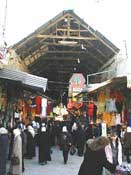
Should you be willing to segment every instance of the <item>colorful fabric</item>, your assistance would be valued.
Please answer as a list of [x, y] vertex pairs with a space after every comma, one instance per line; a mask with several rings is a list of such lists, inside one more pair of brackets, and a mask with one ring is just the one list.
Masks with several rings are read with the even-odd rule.
[[36, 114], [40, 115], [41, 113], [41, 108], [42, 98], [39, 96], [37, 96], [35, 100], [36, 106]]
[[109, 125], [111, 120], [111, 116], [109, 112], [104, 112], [102, 118], [102, 119], [105, 123]]
[[94, 102], [93, 104], [92, 102], [88, 104], [87, 109], [87, 113], [89, 117], [93, 117], [94, 111]]

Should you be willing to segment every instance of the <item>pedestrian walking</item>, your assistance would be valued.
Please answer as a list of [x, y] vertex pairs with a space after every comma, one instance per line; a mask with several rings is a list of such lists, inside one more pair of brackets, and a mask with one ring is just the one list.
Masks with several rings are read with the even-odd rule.
[[22, 144], [21, 133], [19, 129], [18, 128], [13, 130], [14, 137], [13, 148], [11, 158], [11, 162], [9, 172], [8, 174], [11, 175], [21, 175], [22, 173]]
[[111, 163], [115, 164], [116, 165], [121, 165], [122, 163], [122, 145], [120, 140], [118, 136], [117, 137], [117, 133], [114, 132], [113, 134], [112, 132], [109, 138], [109, 145], [106, 146], [105, 149], [106, 154], [107, 158], [107, 160]]
[[38, 146], [39, 154], [38, 152], [39, 156], [39, 163], [40, 165], [44, 165], [47, 164], [47, 161], [51, 161], [50, 148], [50, 144], [49, 135], [47, 131], [46, 132], [46, 127], [44, 126], [42, 126], [38, 136]]
[[0, 130], [0, 175], [6, 175], [6, 166], [7, 156], [9, 145], [9, 140], [8, 133], [7, 129], [6, 129], [3, 127], [1, 127]]
[[27, 150], [26, 151], [27, 145], [27, 136], [25, 132], [25, 125], [21, 123], [19, 126], [20, 131], [21, 131], [22, 145], [22, 172], [26, 171], [25, 170], [25, 168], [24, 161]]
[[130, 163], [131, 161], [130, 157], [131, 151], [131, 127], [129, 126], [128, 125], [127, 130], [124, 135], [123, 140], [124, 153], [126, 157], [127, 162]]
[[64, 163], [65, 164], [67, 164], [69, 151], [71, 146], [71, 136], [68, 131], [66, 126], [63, 126], [62, 130], [61, 139], [61, 148], [63, 153]]
[[78, 153], [77, 151], [78, 156], [83, 156], [84, 150], [84, 146], [86, 141], [86, 137], [84, 129], [84, 127], [83, 127], [80, 125], [79, 124], [77, 131], [77, 145]]
[[[109, 137], [109, 144], [105, 147], [105, 151], [107, 159], [109, 162], [115, 164], [116, 166], [118, 165], [122, 165], [122, 145], [120, 139], [117, 134], [116, 132], [112, 133], [111, 133]], [[104, 169], [104, 175], [111, 175], [113, 174], [106, 169]]]
[[26, 154], [26, 158], [28, 159], [32, 159], [35, 155], [35, 138], [34, 140], [35, 136], [35, 132], [34, 129], [30, 124], [27, 128], [26, 132], [27, 138], [27, 145], [26, 152], [27, 150]]
[[109, 140], [105, 137], [103, 137], [101, 136], [86, 144], [86, 153], [85, 151], [84, 159], [81, 165], [79, 170], [78, 175], [102, 175], [103, 167], [107, 168], [107, 169], [113, 173], [115, 172], [116, 166], [112, 164], [107, 160], [105, 152], [105, 146], [109, 144]]

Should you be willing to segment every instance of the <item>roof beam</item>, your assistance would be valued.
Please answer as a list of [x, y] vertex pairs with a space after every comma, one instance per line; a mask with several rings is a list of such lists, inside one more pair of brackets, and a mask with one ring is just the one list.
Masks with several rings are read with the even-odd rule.
[[39, 38], [49, 38], [62, 39], [68, 39], [81, 40], [99, 40], [95, 37], [84, 37], [80, 36], [76, 37], [77, 36], [68, 36], [64, 35], [66, 36], [54, 35], [47, 35], [37, 34], [36, 37]]
[[85, 51], [78, 51], [74, 50], [70, 51], [66, 50], [61, 50], [63, 51], [58, 50], [52, 51], [54, 50], [50, 50], [45, 53], [56, 53], [61, 54], [65, 53], [70, 54], [80, 54], [84, 53], [85, 55]]
[[43, 55], [45, 54], [48, 49], [48, 47], [46, 46], [44, 46], [35, 51], [30, 55], [25, 58], [24, 61], [24, 62], [27, 66], [35, 61]]
[[77, 29], [79, 30], [75, 29], [68, 29], [58, 28], [55, 30], [60, 31], [64, 31], [77, 32], [88, 32], [88, 30], [83, 30]]

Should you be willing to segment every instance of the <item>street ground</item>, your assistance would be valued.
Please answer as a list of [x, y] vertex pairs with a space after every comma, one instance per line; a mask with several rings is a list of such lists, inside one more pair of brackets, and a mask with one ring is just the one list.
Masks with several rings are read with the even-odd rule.
[[77, 175], [78, 173], [79, 168], [83, 159], [83, 157], [79, 157], [76, 155], [72, 155], [74, 156], [69, 155], [69, 158], [67, 164], [64, 164], [63, 161], [62, 151], [61, 151], [56, 147], [52, 149], [53, 153], [51, 154], [52, 160], [53, 161], [49, 161], [46, 165], [39, 165], [38, 162], [38, 156], [37, 156], [31, 160], [25, 160], [25, 172], [21, 175]]
[[[31, 160], [29, 160], [25, 159], [25, 172], [21, 175], [77, 175], [81, 164], [83, 160], [83, 157], [80, 157], [76, 154], [72, 156], [69, 153], [69, 156], [67, 164], [64, 164], [63, 160], [62, 151], [60, 151], [58, 147], [53, 147], [52, 149], [53, 153], [51, 155], [52, 161], [47, 161], [49, 162], [45, 165], [39, 165], [38, 160], [38, 150], [36, 147], [36, 157], [35, 157]], [[123, 164], [125, 164], [127, 162], [124, 160]], [[8, 166], [9, 168], [9, 163]], [[130, 165], [131, 167], [131, 164]]]

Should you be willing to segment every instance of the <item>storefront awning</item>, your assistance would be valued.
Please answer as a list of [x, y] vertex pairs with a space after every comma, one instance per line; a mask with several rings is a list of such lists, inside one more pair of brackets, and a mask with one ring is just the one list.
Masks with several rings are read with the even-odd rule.
[[36, 89], [41, 89], [45, 92], [47, 84], [47, 79], [42, 77], [40, 77], [33, 75], [30, 74], [25, 72], [13, 70], [11, 69], [4, 68], [0, 69], [0, 78], [6, 79], [10, 80], [19, 81], [25, 86], [26, 86]]
[[95, 91], [110, 85], [111, 85], [115, 84], [113, 85], [118, 84], [119, 87], [120, 82], [125, 82], [125, 83], [127, 87], [127, 76], [118, 76], [120, 77], [116, 77], [106, 81], [101, 82], [103, 83], [90, 84], [83, 89], [80, 94], [83, 93], [91, 93]]
[[113, 80], [109, 80], [102, 82], [102, 83], [90, 84], [85, 88], [81, 91], [83, 92], [88, 92], [89, 93], [103, 87], [111, 83], [112, 81]]

